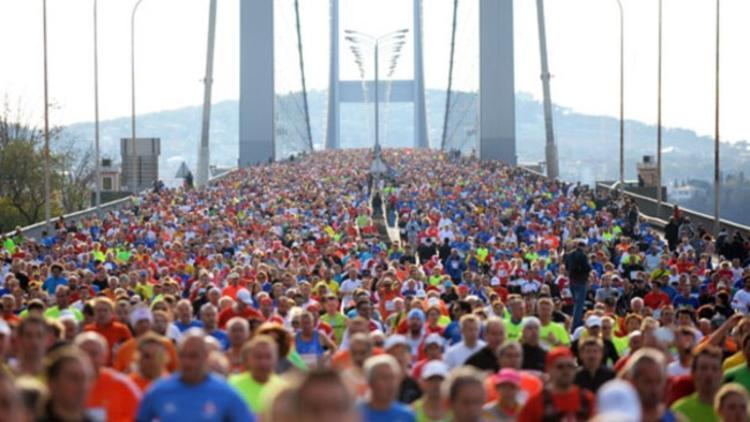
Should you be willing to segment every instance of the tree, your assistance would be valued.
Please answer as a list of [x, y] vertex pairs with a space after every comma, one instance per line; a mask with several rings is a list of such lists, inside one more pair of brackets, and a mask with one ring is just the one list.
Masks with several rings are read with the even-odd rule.
[[[43, 131], [33, 125], [26, 123], [26, 118], [20, 111], [12, 112], [7, 99], [0, 111], [0, 232], [10, 231], [17, 225], [29, 225], [40, 221], [44, 216], [45, 193], [44, 189], [45, 159], [43, 145]], [[91, 147], [85, 148], [80, 147], [81, 143], [73, 139], [65, 137], [61, 128], [57, 127], [50, 130], [50, 196], [52, 215], [75, 212], [88, 206], [90, 202], [90, 188], [94, 179], [93, 151]]]
[[62, 207], [67, 214], [86, 208], [91, 205], [91, 193], [95, 178], [95, 159], [93, 149], [91, 145], [81, 148], [72, 138], [61, 142], [60, 146], [56, 148], [57, 172], [59, 176]]
[[[45, 201], [44, 190], [44, 155], [35, 147], [34, 142], [27, 139], [6, 140], [4, 147], [0, 148], [0, 194], [8, 205], [20, 214], [23, 218], [23, 223], [27, 225], [41, 220]], [[6, 230], [10, 228], [6, 227], [2, 228]]]

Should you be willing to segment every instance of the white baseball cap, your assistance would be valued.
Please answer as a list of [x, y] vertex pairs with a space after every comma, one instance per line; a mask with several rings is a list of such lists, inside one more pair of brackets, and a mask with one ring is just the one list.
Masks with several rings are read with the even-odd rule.
[[397, 333], [396, 335], [392, 335], [386, 338], [384, 345], [384, 350], [388, 350], [394, 347], [401, 345], [408, 347], [408, 342], [406, 337]]
[[640, 400], [633, 386], [629, 382], [618, 379], [614, 379], [604, 384], [599, 390], [597, 394], [597, 401], [596, 405], [597, 411], [600, 415], [610, 415], [612, 419], [601, 419], [604, 420], [615, 420], [625, 422], [633, 422], [640, 421], [641, 417], [641, 405]]
[[424, 341], [425, 346], [429, 345], [434, 344], [441, 346], [441, 349], [444, 345], [444, 340], [440, 335], [436, 333], [432, 333], [427, 336]]
[[236, 296], [237, 300], [242, 302], [246, 304], [247, 305], [253, 305], [253, 301], [252, 296], [248, 290], [243, 288], [238, 290]]
[[437, 360], [433, 360], [426, 363], [423, 368], [421, 374], [421, 379], [427, 379], [438, 376], [443, 378], [447, 377], [449, 371], [447, 366], [444, 362]]
[[587, 318], [585, 323], [586, 327], [592, 327], [596, 326], [601, 327], [602, 325], [602, 321], [600, 317], [596, 315], [592, 315]]

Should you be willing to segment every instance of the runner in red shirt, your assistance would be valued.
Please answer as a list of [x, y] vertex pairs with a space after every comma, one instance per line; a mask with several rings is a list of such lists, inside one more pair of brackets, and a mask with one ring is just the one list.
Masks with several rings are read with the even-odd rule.
[[560, 421], [586, 421], [594, 415], [594, 398], [591, 392], [581, 389], [574, 384], [576, 369], [575, 357], [568, 347], [556, 347], [549, 352], [546, 358], [546, 367], [551, 379], [540, 392], [531, 396], [519, 414], [518, 420], [523, 421], [555, 420]]
[[218, 324], [220, 329], [225, 329], [228, 321], [234, 317], [238, 316], [247, 319], [255, 319], [264, 320], [262, 314], [252, 307], [253, 301], [251, 294], [247, 289], [240, 289], [237, 293], [237, 299], [233, 305], [221, 311], [218, 317]]
[[652, 280], [653, 290], [644, 296], [644, 304], [652, 309], [658, 309], [663, 306], [672, 303], [669, 297], [662, 289], [662, 285], [660, 281]]

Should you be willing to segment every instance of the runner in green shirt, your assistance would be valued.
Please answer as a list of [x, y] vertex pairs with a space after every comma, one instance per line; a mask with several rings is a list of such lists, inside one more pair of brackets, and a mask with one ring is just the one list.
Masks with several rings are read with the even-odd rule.
[[672, 410], [681, 413], [687, 421], [704, 422], [708, 422], [719, 421], [718, 416], [714, 410], [714, 399], [722, 383], [722, 365], [723, 355], [721, 349], [714, 346], [707, 346], [699, 351], [695, 356], [692, 363], [692, 374], [694, 381], [696, 392], [675, 402], [672, 406]]
[[549, 298], [541, 298], [537, 303], [537, 312], [541, 323], [540, 334], [540, 339], [543, 347], [547, 349], [562, 345], [566, 346], [570, 346], [570, 340], [568, 332], [562, 324], [552, 321], [552, 316], [554, 305]]
[[423, 392], [423, 396], [412, 404], [416, 419], [416, 422], [447, 422], [452, 420], [451, 415], [445, 404], [441, 387], [448, 373], [448, 368], [444, 362], [437, 360], [433, 360], [426, 363], [422, 370], [420, 382], [420, 386]]
[[505, 320], [506, 336], [506, 341], [519, 341], [521, 336], [522, 328], [522, 322], [524, 315], [524, 301], [519, 297], [513, 297], [508, 301], [509, 317]]
[[338, 300], [335, 295], [330, 294], [325, 297], [323, 305], [325, 310], [324, 314], [320, 315], [319, 319], [329, 325], [330, 325], [333, 330], [334, 336], [334, 340], [338, 346], [340, 345], [346, 328], [347, 318], [342, 313], [338, 311]]
[[284, 385], [284, 381], [274, 373], [277, 360], [277, 345], [271, 337], [262, 335], [254, 338], [243, 346], [241, 353], [246, 372], [229, 377], [229, 382], [240, 394], [254, 413], [263, 413], [268, 403], [268, 395]]
[[682, 398], [673, 404], [671, 408], [675, 411], [681, 413], [686, 421], [707, 422], [718, 422], [718, 417], [715, 412], [712, 404], [705, 403], [701, 401], [697, 393], [692, 394]]

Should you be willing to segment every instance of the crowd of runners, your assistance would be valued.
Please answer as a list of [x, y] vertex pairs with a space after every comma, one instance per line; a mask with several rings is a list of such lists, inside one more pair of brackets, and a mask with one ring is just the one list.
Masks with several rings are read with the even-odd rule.
[[[713, 234], [676, 212], [661, 235], [642, 221], [635, 203], [599, 195], [587, 187], [545, 179], [518, 168], [424, 150], [384, 150], [383, 159], [391, 169], [384, 180], [369, 174], [372, 153], [362, 150], [318, 152], [290, 161], [242, 169], [202, 189], [163, 189], [140, 196], [128, 208], [74, 221], [61, 220], [39, 239], [25, 238], [20, 231], [0, 237], [0, 420], [19, 421], [389, 421], [747, 421], [750, 386], [750, 277], [747, 242], [740, 233]], [[371, 204], [382, 204], [387, 218], [376, 217]], [[383, 225], [392, 223], [395, 236], [387, 237]]]

